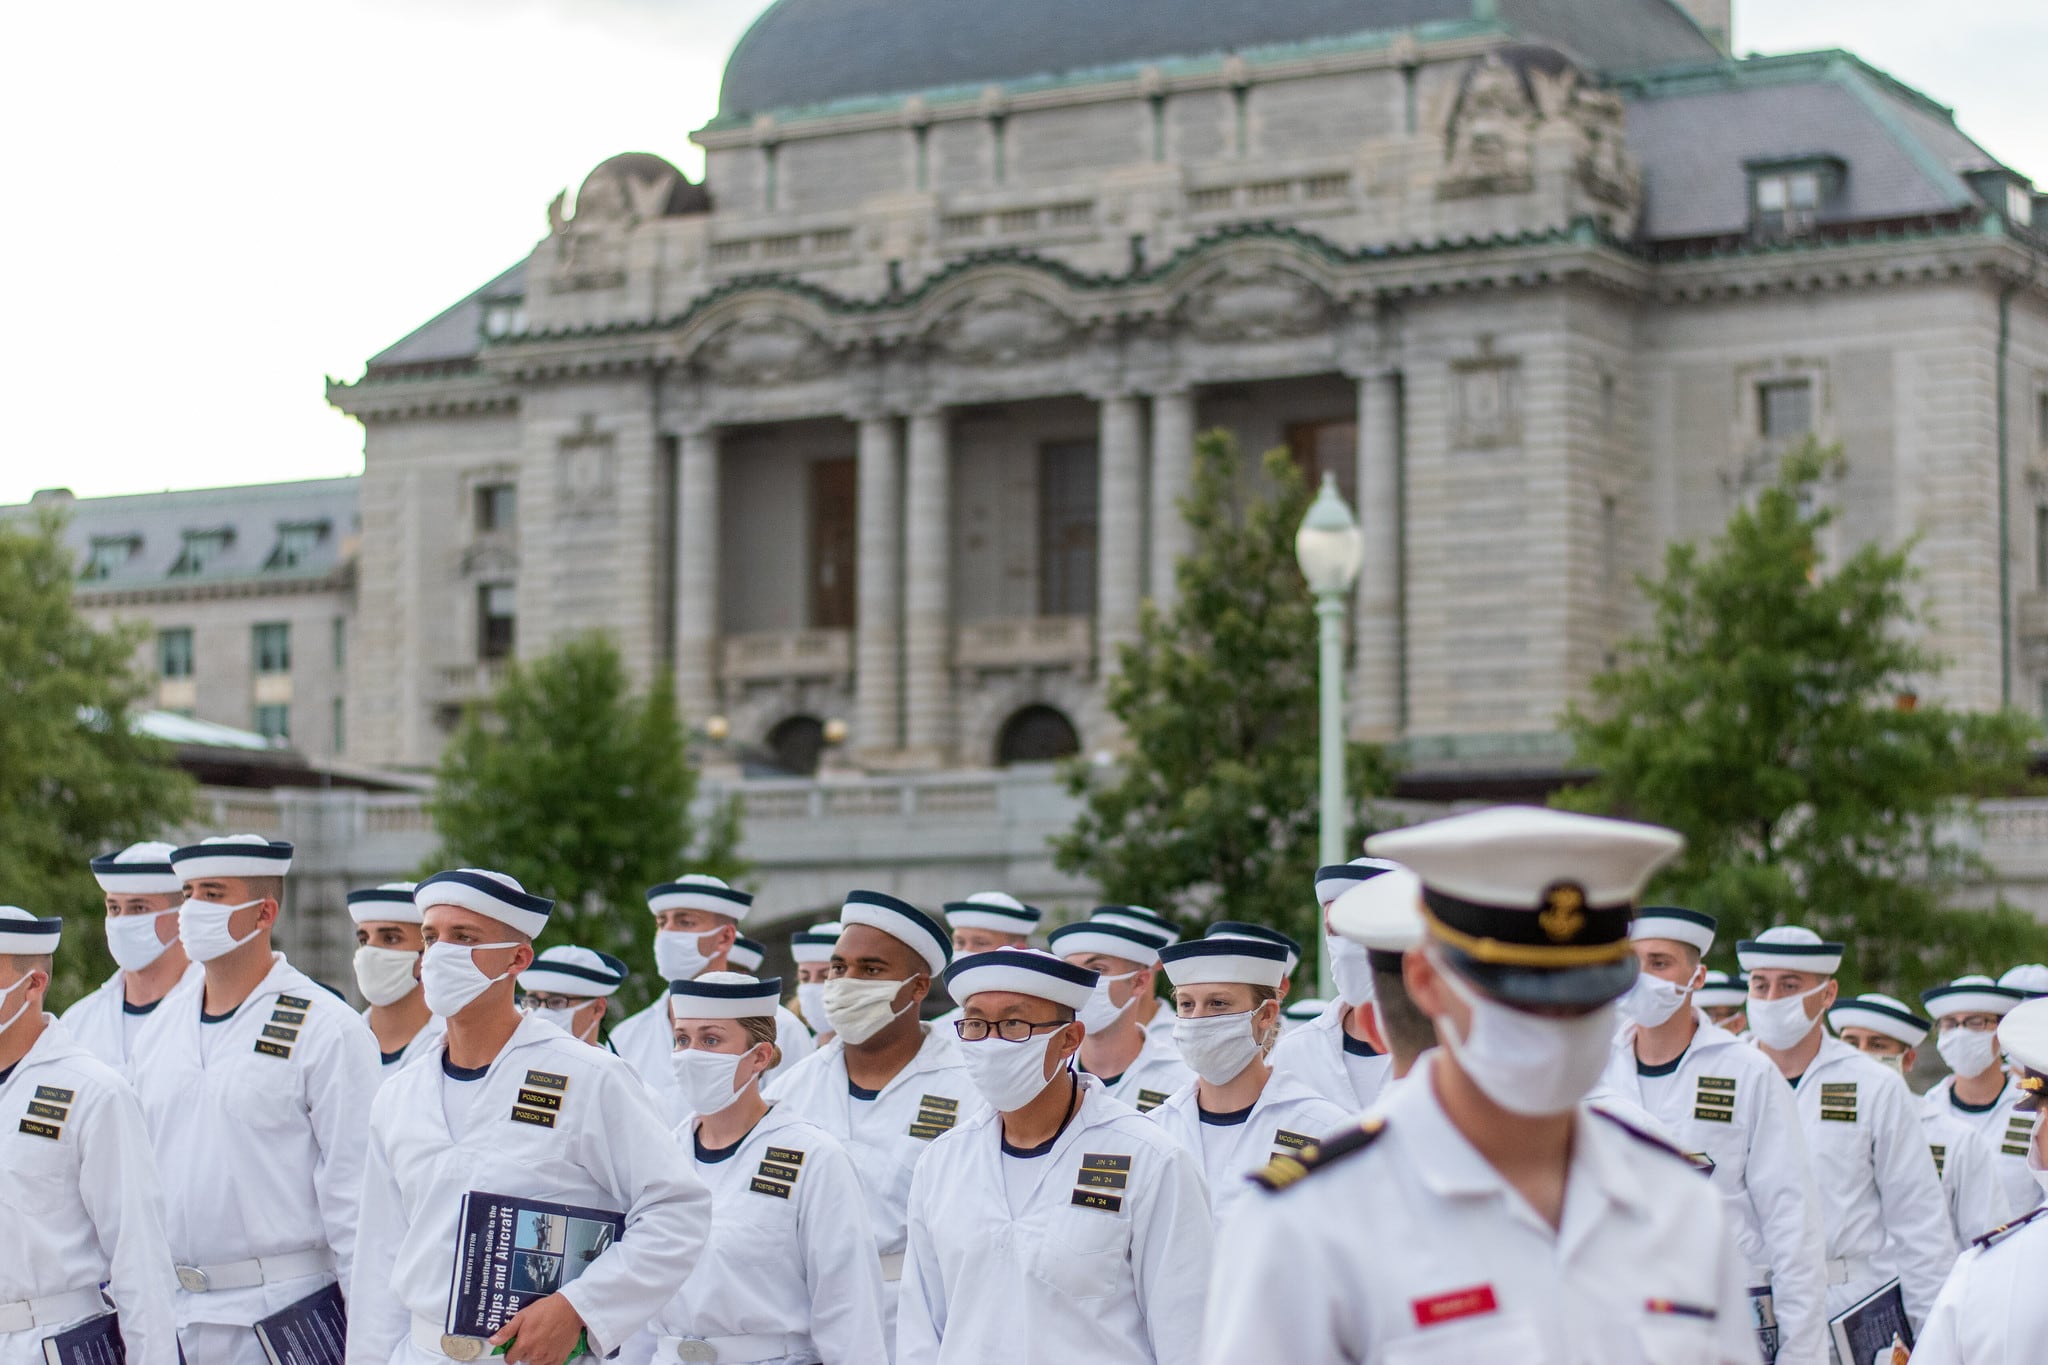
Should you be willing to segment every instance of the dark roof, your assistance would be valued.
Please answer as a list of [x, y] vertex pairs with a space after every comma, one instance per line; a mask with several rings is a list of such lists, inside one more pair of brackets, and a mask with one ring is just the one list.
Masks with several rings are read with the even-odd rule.
[[[727, 64], [721, 96], [721, 118], [812, 106], [850, 98], [926, 91], [1220, 53], [1474, 19], [1474, 0], [962, 0], [777, 0], [744, 35]], [[1555, 42], [1601, 70], [1710, 61], [1717, 53], [1711, 41], [1672, 0], [1496, 0], [1501, 23], [1522, 36]]]
[[1832, 158], [1844, 168], [1839, 196], [1822, 213], [1823, 222], [1887, 221], [1925, 217], [1975, 208], [1978, 203], [1961, 174], [2000, 165], [1955, 126], [1949, 112], [1844, 52], [1820, 52], [1759, 58], [1625, 81], [1629, 142], [1646, 178], [1642, 236], [1653, 241], [1704, 238], [1744, 232], [1749, 222], [1749, 164], [1801, 158]]
[[367, 363], [372, 371], [419, 365], [434, 365], [474, 358], [481, 348], [484, 304], [493, 299], [523, 296], [526, 263], [522, 260], [374, 357]]
[[[96, 542], [129, 541], [128, 557], [108, 573], [81, 582], [90, 591], [116, 591], [260, 580], [300, 582], [327, 576], [352, 553], [360, 531], [357, 477], [82, 499], [42, 493], [30, 504], [0, 509], [0, 517], [26, 516], [46, 505], [60, 505], [68, 515], [63, 537], [84, 570]], [[187, 532], [228, 531], [227, 541], [198, 573], [171, 573], [186, 548]], [[287, 567], [274, 560], [283, 526], [320, 526], [296, 564]]]

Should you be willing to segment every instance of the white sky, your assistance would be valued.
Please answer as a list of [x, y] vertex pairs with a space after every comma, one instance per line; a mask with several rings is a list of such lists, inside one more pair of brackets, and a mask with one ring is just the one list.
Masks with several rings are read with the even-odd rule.
[[[545, 231], [545, 205], [605, 157], [628, 149], [659, 152], [699, 175], [702, 163], [686, 136], [714, 113], [722, 61], [763, 0], [69, 0], [11, 6], [0, 64], [0, 256], [10, 267], [0, 310], [0, 505], [60, 483], [85, 496], [359, 473], [361, 429], [325, 406], [322, 376], [356, 377], [366, 359], [525, 254]], [[1737, 45], [1746, 52], [1843, 46], [1956, 109], [1963, 127], [2020, 171], [2048, 180], [2048, 121], [2037, 61], [2048, 48], [2048, 5], [2028, 0], [1737, 0]]]

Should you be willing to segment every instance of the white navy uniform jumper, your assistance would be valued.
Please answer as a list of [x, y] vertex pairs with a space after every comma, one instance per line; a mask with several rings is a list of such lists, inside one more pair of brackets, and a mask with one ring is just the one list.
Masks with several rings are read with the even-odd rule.
[[1579, 1111], [1559, 1227], [1548, 1225], [1450, 1122], [1435, 1096], [1430, 1052], [1404, 1082], [1387, 1090], [1378, 1116], [1360, 1120], [1295, 1164], [1280, 1163], [1260, 1193], [1238, 1203], [1218, 1233], [1218, 1260], [1200, 1361], [1223, 1365], [1254, 1361], [1420, 1365], [1638, 1365], [1755, 1365], [1757, 1349], [1748, 1300], [1748, 1268], [1735, 1248], [1727, 1202], [1676, 1151], [1585, 1108]]
[[361, 1198], [362, 1232], [349, 1294], [348, 1365], [427, 1365], [445, 1358], [438, 1346], [449, 1308], [460, 1208], [466, 1193], [485, 1192], [618, 1212], [625, 1216], [625, 1232], [562, 1292], [584, 1320], [596, 1358], [626, 1343], [672, 1297], [696, 1262], [710, 1230], [711, 1198], [631, 1069], [615, 1055], [572, 1038], [551, 1022], [527, 1015], [479, 1078], [453, 1080], [440, 1057], [419, 1059], [389, 1076], [375, 1098]]
[[1348, 1116], [1372, 1108], [1391, 1075], [1392, 1057], [1372, 1052], [1368, 1045], [1349, 1037], [1342, 1024], [1346, 1003], [1340, 999], [1329, 1002], [1313, 1019], [1286, 1031], [1272, 1050], [1270, 1064], [1277, 1078], [1284, 1074], [1339, 1106]]
[[[125, 972], [118, 969], [108, 981], [70, 1006], [60, 1017], [73, 1038], [131, 1083], [136, 1075], [137, 1047], [146, 1025], [170, 994], [149, 1005], [131, 1008], [125, 1001]], [[177, 984], [182, 985], [203, 973], [203, 966], [191, 962]]]
[[663, 1339], [688, 1338], [714, 1342], [720, 1362], [760, 1362], [784, 1365], [865, 1365], [886, 1360], [880, 1270], [860, 1180], [846, 1150], [826, 1131], [776, 1104], [735, 1147], [709, 1153], [697, 1142], [695, 1115], [678, 1128], [675, 1138], [712, 1197], [710, 1242], [676, 1296], [654, 1314], [652, 1362], [676, 1361], [673, 1343], [663, 1352]]
[[[673, 1126], [689, 1116], [687, 1104], [675, 1082], [670, 1058], [674, 1040], [669, 994], [665, 987], [651, 1004], [622, 1021], [610, 1034], [611, 1048], [632, 1066], [660, 1102], [664, 1118]], [[814, 1035], [795, 1014], [778, 1004], [775, 1011], [777, 1026], [776, 1044], [782, 1059], [762, 1077], [763, 1088], [817, 1050]]]
[[917, 1169], [909, 1205], [909, 1239], [896, 1341], [898, 1365], [1184, 1365], [1198, 1354], [1214, 1230], [1195, 1160], [1157, 1125], [1106, 1093], [1097, 1079], [1082, 1074], [1076, 1111], [1043, 1151], [1026, 1158], [1038, 1168], [1019, 1207], [1012, 1199], [1000, 1116], [987, 1108], [932, 1144]]
[[2039, 1365], [2048, 1338], [2048, 1220], [2048, 1210], [2036, 1209], [2011, 1228], [1977, 1240], [1957, 1261], [1912, 1349], [1912, 1365]]
[[1949, 1074], [1921, 1097], [1922, 1107], [1951, 1118], [1978, 1133], [1992, 1150], [1996, 1169], [2009, 1197], [2022, 1211], [2031, 1209], [2042, 1202], [2042, 1195], [2027, 1166], [2027, 1151], [2039, 1115], [2015, 1108], [2022, 1095], [2008, 1075], [1999, 1094], [1989, 1106], [1965, 1106], [1954, 1098], [1954, 1076]]
[[105, 1284], [117, 1308], [129, 1365], [177, 1365], [173, 1296], [177, 1290], [165, 1233], [161, 1183], [142, 1115], [130, 1087], [70, 1034], [56, 1018], [45, 1014], [45, 1030], [0, 1083], [0, 1365], [45, 1365], [44, 1338], [108, 1311], [100, 1287]]
[[1304, 1150], [1345, 1126], [1349, 1113], [1293, 1078], [1274, 1073], [1252, 1107], [1229, 1115], [1213, 1115], [1201, 1110], [1197, 1085], [1189, 1085], [1147, 1115], [1195, 1158], [1203, 1173], [1212, 1211], [1220, 1223], [1233, 1203], [1253, 1191], [1251, 1176], [1280, 1154]]
[[1981, 1135], [1937, 1109], [1922, 1107], [1920, 1115], [1929, 1148], [1941, 1180], [1956, 1246], [1962, 1248], [2017, 1219], [2026, 1209], [2015, 1204], [1999, 1172], [1993, 1150]]
[[[414, 1037], [394, 1053], [379, 1053], [380, 1065], [379, 1084], [402, 1067], [422, 1057], [438, 1057], [444, 1045], [446, 1033], [446, 1020], [439, 1015], [430, 1015], [428, 1020]], [[361, 1016], [368, 1028], [368, 1009]]]
[[180, 1270], [178, 1326], [192, 1365], [263, 1364], [252, 1324], [332, 1282], [347, 1283], [354, 1247], [370, 1102], [379, 1078], [375, 1040], [352, 1007], [275, 954], [268, 974], [236, 1009], [216, 1022], [203, 1022], [204, 972], [185, 978], [156, 1011], [140, 1043], [150, 1063], [136, 1076], [136, 1087], [164, 1177], [170, 1247]]
[[1147, 1029], [1139, 1052], [1118, 1077], [1102, 1079], [1107, 1094], [1144, 1113], [1156, 1108], [1181, 1091], [1192, 1086], [1196, 1078], [1192, 1070], [1181, 1060], [1169, 1029], [1163, 1037]]
[[1647, 1111], [1661, 1133], [1688, 1155], [1701, 1154], [1713, 1163], [1710, 1180], [1726, 1202], [1738, 1249], [1752, 1268], [1752, 1285], [1769, 1284], [1780, 1332], [1779, 1365], [1818, 1365], [1828, 1359], [1825, 1250], [1817, 1184], [1803, 1137], [1794, 1094], [1770, 1059], [1713, 1024], [1695, 1009], [1696, 1032], [1685, 1053], [1673, 1065], [1645, 1073], [1636, 1058], [1634, 1026], [1621, 1029], [1601, 1085]]

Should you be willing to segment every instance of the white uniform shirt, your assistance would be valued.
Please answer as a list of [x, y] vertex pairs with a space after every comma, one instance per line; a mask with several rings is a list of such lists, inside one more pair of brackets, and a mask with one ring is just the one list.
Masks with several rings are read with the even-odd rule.
[[1107, 1093], [1142, 1112], [1148, 1112], [1194, 1083], [1195, 1075], [1180, 1058], [1168, 1032], [1164, 1040], [1146, 1029], [1140, 1051], [1117, 1078], [1103, 1078]]
[[[177, 1289], [165, 1234], [161, 1185], [139, 1106], [126, 1082], [75, 1039], [55, 1017], [45, 1014], [45, 1030], [0, 1086], [0, 1281], [0, 1304], [96, 1289], [104, 1283], [116, 1305], [130, 1365], [177, 1365], [173, 1297]], [[42, 1339], [97, 1312], [88, 1312], [18, 1332], [0, 1332], [0, 1365], [43, 1365]]]
[[700, 1338], [795, 1336], [786, 1354], [758, 1357], [782, 1365], [868, 1365], [886, 1360], [880, 1271], [858, 1177], [844, 1148], [821, 1128], [776, 1105], [727, 1157], [712, 1163], [697, 1157], [694, 1115], [676, 1131], [677, 1142], [713, 1198], [710, 1242], [678, 1294], [654, 1316], [651, 1336]]
[[[653, 1003], [621, 1022], [610, 1034], [611, 1047], [630, 1064], [659, 1099], [663, 1115], [672, 1128], [689, 1116], [687, 1105], [675, 1083], [671, 1057], [673, 1049], [673, 1029], [669, 1009], [670, 996], [664, 991]], [[782, 1055], [776, 1067], [763, 1074], [762, 1084], [764, 1088], [817, 1050], [813, 1035], [793, 1013], [778, 1004], [776, 1044]]]
[[2038, 1117], [2035, 1113], [2014, 1108], [2021, 1096], [2010, 1077], [2006, 1077], [2001, 1092], [1991, 1105], [1981, 1108], [1962, 1106], [1953, 1094], [1954, 1076], [1945, 1076], [1920, 1099], [1924, 1108], [1948, 1116], [1979, 1134], [1991, 1151], [1996, 1169], [2010, 1200], [2022, 1211], [2030, 1210], [2042, 1202], [2042, 1194], [2027, 1165], [2027, 1153]]
[[[61, 1017], [70, 1035], [131, 1083], [135, 1075], [132, 1053], [148, 1022], [163, 1003], [163, 999], [134, 1013], [125, 1008], [125, 972], [118, 970], [104, 985], [75, 1002]], [[204, 973], [200, 964], [190, 962], [178, 985]]]
[[247, 1326], [336, 1279], [346, 1285], [354, 1246], [370, 1100], [378, 1084], [375, 1040], [351, 1007], [274, 953], [271, 971], [226, 1021], [202, 1025], [204, 972], [187, 978], [165, 998], [137, 1045], [149, 1062], [136, 1076], [136, 1087], [164, 1178], [170, 1247], [178, 1263], [202, 1268], [320, 1248], [332, 1252], [334, 1271], [207, 1293], [178, 1292], [179, 1322]]
[[1098, 1080], [1083, 1075], [1081, 1100], [1064, 1130], [1029, 1165], [1038, 1168], [1022, 1207], [1013, 1207], [1006, 1189], [1003, 1152], [1000, 1116], [987, 1110], [933, 1144], [918, 1167], [910, 1201], [909, 1238], [897, 1339], [897, 1365], [1186, 1365], [1197, 1353], [1214, 1232], [1196, 1161], [1158, 1126], [1107, 1095]]
[[1295, 1079], [1274, 1074], [1245, 1118], [1233, 1125], [1219, 1125], [1202, 1116], [1196, 1084], [1188, 1086], [1147, 1115], [1195, 1157], [1203, 1172], [1212, 1210], [1219, 1222], [1232, 1204], [1254, 1190], [1248, 1177], [1279, 1154], [1302, 1149], [1343, 1128], [1349, 1114]]
[[1816, 1178], [1807, 1153], [1793, 1093], [1769, 1058], [1717, 1027], [1696, 1010], [1697, 1034], [1665, 1079], [1645, 1085], [1635, 1053], [1635, 1028], [1621, 1029], [1601, 1086], [1645, 1107], [1668, 1139], [1689, 1154], [1702, 1154], [1713, 1162], [1711, 1181], [1727, 1203], [1739, 1250], [1752, 1269], [1753, 1283], [1762, 1283], [1767, 1272], [1781, 1335], [1779, 1361], [1786, 1365], [1823, 1365], [1828, 1357], [1825, 1248]]
[[1840, 1313], [1897, 1275], [1910, 1320], [1922, 1324], [1956, 1256], [1945, 1197], [1929, 1151], [1915, 1101], [1899, 1075], [1834, 1037], [1827, 1037], [1795, 1088], [1798, 1110], [1820, 1196], [1828, 1266], [1828, 1312]]
[[[1392, 1061], [1390, 1056], [1360, 1057], [1345, 1051], [1347, 1037], [1342, 1024], [1345, 1003], [1339, 1000], [1330, 1002], [1316, 1017], [1284, 1033], [1271, 1054], [1270, 1063], [1277, 1077], [1285, 1074], [1341, 1107], [1349, 1115], [1372, 1108], [1391, 1073]], [[1357, 1083], [1360, 1076], [1367, 1081], [1363, 1087]]]
[[1278, 1191], [1240, 1201], [1222, 1229], [1201, 1361], [1222, 1365], [1249, 1361], [1445, 1365], [1512, 1362], [1522, 1365], [1604, 1365], [1651, 1361], [1661, 1365], [1756, 1365], [1757, 1349], [1747, 1293], [1747, 1268], [1736, 1249], [1726, 1202], [1682, 1158], [1596, 1114], [1580, 1111], [1559, 1227], [1547, 1224], [1449, 1121], [1435, 1095], [1432, 1052], [1382, 1102], [1383, 1129], [1369, 1142], [1334, 1140], [1329, 1148], [1357, 1145]]
[[1940, 1175], [1956, 1245], [1965, 1248], [1977, 1239], [2012, 1222], [2027, 1210], [2015, 1205], [1999, 1174], [1992, 1149], [1979, 1134], [1938, 1109], [1923, 1107], [1920, 1113], [1930, 1152]]
[[2048, 1335], [2048, 1295], [2041, 1290], [2048, 1281], [2048, 1215], [2037, 1214], [2015, 1231], [1964, 1251], [1941, 1292], [1912, 1351], [1912, 1365], [2039, 1365]]
[[[459, 1085], [459, 1139], [444, 1115], [443, 1072], [439, 1057], [423, 1057], [390, 1075], [375, 1099], [363, 1185], [361, 1246], [349, 1294], [348, 1365], [392, 1365], [434, 1358], [407, 1344], [414, 1317], [444, 1324], [448, 1310], [461, 1202], [467, 1192], [487, 1192], [620, 1212], [626, 1217], [623, 1235], [562, 1292], [583, 1318], [596, 1357], [628, 1341], [673, 1296], [695, 1263], [709, 1233], [710, 1197], [629, 1067], [613, 1054], [577, 1041], [549, 1021], [525, 1017], [480, 1080]], [[550, 1093], [561, 1096], [550, 1125], [520, 1118], [535, 1111], [519, 1102], [532, 1073], [543, 1073]]]
[[[430, 1015], [428, 1020], [417, 1034], [393, 1055], [386, 1057], [379, 1049], [380, 1069], [378, 1083], [382, 1082], [400, 1068], [423, 1056], [439, 1056], [446, 1034], [446, 1019], [438, 1015]], [[368, 1028], [368, 1009], [361, 1014]]]

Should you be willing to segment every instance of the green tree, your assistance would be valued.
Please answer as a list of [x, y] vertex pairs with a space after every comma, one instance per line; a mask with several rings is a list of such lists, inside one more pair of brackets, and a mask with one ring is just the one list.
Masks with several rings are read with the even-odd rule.
[[132, 667], [142, 627], [98, 630], [80, 616], [73, 603], [74, 561], [61, 539], [61, 519], [48, 515], [0, 521], [0, 738], [0, 902], [16, 904], [38, 915], [62, 915], [68, 921], [58, 956], [52, 1002], [59, 1009], [100, 983], [113, 969], [96, 910], [101, 898], [87, 866], [90, 858], [178, 825], [188, 815], [192, 783], [173, 764], [169, 746], [135, 731], [133, 715], [152, 685]]
[[595, 633], [574, 639], [540, 660], [513, 668], [488, 700], [470, 709], [443, 755], [431, 808], [442, 842], [433, 869], [472, 865], [509, 873], [529, 889], [559, 903], [541, 947], [569, 941], [615, 953], [636, 967], [620, 998], [629, 1010], [651, 999], [654, 983], [646, 953], [650, 930], [644, 890], [689, 869], [732, 878], [743, 870], [737, 856], [738, 822], [734, 806], [715, 813], [704, 831], [694, 830], [691, 809], [699, 780], [670, 681], [663, 675], [643, 696], [634, 697], [623, 661], [608, 637]]
[[1975, 797], [2011, 792], [2023, 785], [2034, 724], [2016, 713], [1971, 713], [1917, 698], [1943, 667], [1925, 644], [1927, 612], [1911, 598], [1918, 576], [1907, 547], [1866, 545], [1835, 567], [1823, 567], [1819, 536], [1833, 516], [1813, 495], [1841, 466], [1840, 453], [1811, 444], [1787, 457], [1778, 482], [1732, 518], [1711, 547], [1670, 546], [1661, 580], [1642, 584], [1654, 609], [1654, 629], [1626, 646], [1622, 663], [1593, 681], [1591, 707], [1565, 715], [1581, 764], [1601, 776], [1557, 799], [1564, 806], [1655, 821], [1686, 834], [1687, 852], [1652, 888], [1653, 895], [1717, 914], [1725, 957], [1735, 941], [1776, 923], [1799, 922], [1850, 945], [1843, 986], [1913, 993], [1965, 970], [1989, 970], [2048, 956], [2048, 933], [2016, 910], [1947, 910], [1962, 882], [1981, 867], [1965, 836], [1976, 820]]
[[[1239, 449], [1228, 433], [1212, 432], [1198, 442], [1193, 485], [1181, 508], [1193, 531], [1193, 551], [1176, 566], [1178, 601], [1168, 613], [1145, 606], [1137, 642], [1123, 647], [1106, 698], [1130, 749], [1112, 769], [1070, 765], [1068, 787], [1086, 802], [1072, 829], [1053, 842], [1059, 868], [1094, 879], [1111, 901], [1142, 904], [1195, 921], [1227, 918], [1263, 923], [1295, 936], [1309, 951], [1301, 974], [1310, 974], [1322, 939], [1310, 884], [1317, 861], [1317, 629], [1312, 600], [1296, 564], [1293, 540], [1312, 495], [1286, 451], [1265, 456], [1263, 485], [1245, 498]], [[1363, 798], [1388, 790], [1391, 774], [1380, 750], [1354, 742], [1346, 752], [1351, 823], [1363, 831]]]

